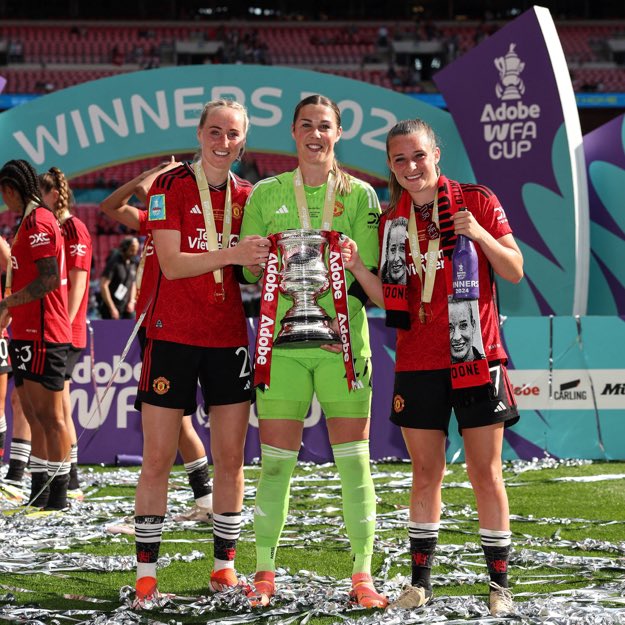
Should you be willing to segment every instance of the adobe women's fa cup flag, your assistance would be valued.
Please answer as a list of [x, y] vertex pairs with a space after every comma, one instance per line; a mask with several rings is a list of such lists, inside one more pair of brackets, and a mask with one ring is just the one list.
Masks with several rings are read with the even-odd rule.
[[436, 74], [433, 78], [443, 95], [465, 145], [477, 182], [492, 188], [501, 203], [496, 219], [509, 219], [516, 239], [524, 255], [525, 279], [517, 286], [504, 281], [499, 282], [502, 313], [515, 315], [569, 314], [585, 314], [587, 302], [589, 253], [588, 196], [581, 130], [574, 94], [566, 62], [554, 23], [548, 9], [534, 6]]

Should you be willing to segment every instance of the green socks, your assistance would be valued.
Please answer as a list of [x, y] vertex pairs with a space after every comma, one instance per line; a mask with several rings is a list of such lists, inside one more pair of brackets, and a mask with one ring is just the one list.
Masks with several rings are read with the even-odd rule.
[[374, 487], [370, 469], [369, 440], [365, 440], [332, 445], [335, 462], [340, 476], [342, 488], [343, 512], [346, 529], [354, 558], [354, 562], [352, 574], [363, 573], [370, 573], [376, 520], [376, 504]]
[[285, 523], [289, 505], [290, 483], [292, 474], [297, 462], [298, 451], [287, 450], [261, 444], [262, 463], [261, 472], [256, 495], [254, 518], [254, 524], [257, 559], [256, 571], [275, 571], [275, 559], [277, 546]]

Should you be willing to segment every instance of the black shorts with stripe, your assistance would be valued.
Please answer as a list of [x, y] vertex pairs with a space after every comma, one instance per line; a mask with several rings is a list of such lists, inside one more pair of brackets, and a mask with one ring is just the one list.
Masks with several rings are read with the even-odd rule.
[[459, 432], [466, 428], [474, 428], [503, 422], [506, 428], [514, 424], [519, 420], [519, 414], [505, 366], [498, 361], [489, 363], [491, 384], [465, 389], [452, 389], [450, 369], [402, 372], [396, 372], [395, 377], [391, 421], [402, 427], [418, 429], [442, 430], [448, 435], [452, 409], [456, 416]]
[[9, 350], [16, 387], [22, 386], [25, 379], [36, 382], [48, 389], [54, 391], [62, 391], [64, 387], [66, 365], [70, 344], [57, 344], [38, 341], [10, 340]]
[[194, 346], [165, 341], [154, 340], [148, 338], [145, 343], [141, 377], [139, 383], [135, 408], [140, 411], [142, 402], [161, 407], [183, 410], [183, 415], [192, 414], [197, 408], [197, 388], [199, 382], [207, 414], [210, 406], [234, 404], [254, 399], [252, 383], [251, 362], [247, 346], [216, 348]]

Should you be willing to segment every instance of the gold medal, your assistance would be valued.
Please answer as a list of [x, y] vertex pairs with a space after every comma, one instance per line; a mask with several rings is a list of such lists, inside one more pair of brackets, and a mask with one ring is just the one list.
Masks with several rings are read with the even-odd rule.
[[433, 315], [430, 306], [422, 302], [420, 305], [418, 316], [421, 324], [425, 324], [432, 321]]
[[419, 319], [421, 323], [421, 324], [425, 324], [427, 322], [425, 308], [423, 303], [421, 303], [419, 310]]

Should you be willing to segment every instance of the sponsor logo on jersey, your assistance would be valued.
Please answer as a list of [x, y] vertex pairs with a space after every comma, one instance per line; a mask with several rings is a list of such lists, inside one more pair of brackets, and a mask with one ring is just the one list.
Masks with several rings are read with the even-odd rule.
[[161, 376], [153, 380], [152, 387], [155, 393], [159, 395], [163, 395], [167, 393], [170, 389], [170, 381], [164, 377]]
[[380, 216], [379, 212], [369, 212], [368, 217], [367, 224], [370, 229], [377, 229], [379, 225], [380, 220]]
[[48, 233], [43, 232], [39, 233], [35, 233], [30, 235], [29, 236], [30, 247], [34, 248], [50, 244], [50, 238]]
[[78, 243], [74, 244], [70, 244], [70, 256], [85, 256], [87, 247], [86, 244]]
[[155, 194], [150, 197], [148, 212], [148, 221], [165, 220], [166, 218], [166, 211], [165, 194]]

